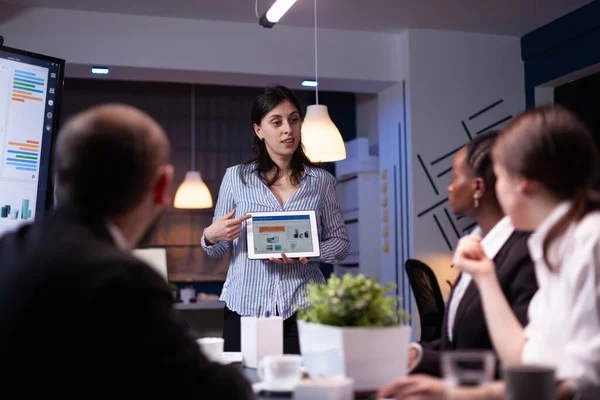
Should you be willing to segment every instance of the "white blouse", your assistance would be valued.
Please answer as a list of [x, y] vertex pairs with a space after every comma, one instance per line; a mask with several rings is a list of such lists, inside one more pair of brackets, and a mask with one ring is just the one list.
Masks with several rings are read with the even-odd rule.
[[532, 235], [528, 242], [531, 257], [534, 263], [539, 289], [531, 300], [528, 311], [529, 315], [529, 323], [525, 329], [526, 342], [523, 351], [522, 358], [523, 364], [541, 364], [555, 367], [557, 379], [566, 380], [585, 398], [600, 398], [600, 212], [592, 212], [579, 221], [572, 223], [564, 234], [553, 242], [549, 250], [548, 258], [554, 269], [550, 270], [543, 259], [543, 241], [550, 228], [568, 211], [571, 202], [566, 202], [559, 205], [544, 221]]

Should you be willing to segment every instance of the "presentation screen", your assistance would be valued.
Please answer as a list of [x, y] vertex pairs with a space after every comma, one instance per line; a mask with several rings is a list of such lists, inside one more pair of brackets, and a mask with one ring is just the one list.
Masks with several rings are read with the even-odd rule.
[[1, 46], [0, 51], [0, 236], [42, 215], [52, 205], [53, 195], [51, 172], [51, 158], [54, 138], [59, 128], [59, 115], [64, 78], [64, 60], [17, 49]]

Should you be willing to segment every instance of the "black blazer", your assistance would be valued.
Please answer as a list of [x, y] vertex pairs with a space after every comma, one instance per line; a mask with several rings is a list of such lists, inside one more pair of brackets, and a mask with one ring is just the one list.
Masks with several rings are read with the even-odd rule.
[[[65, 397], [134, 393], [138, 397], [162, 393], [190, 395], [200, 398], [254, 399], [252, 388], [237, 368], [209, 362], [174, 312], [172, 296], [164, 279], [150, 267], [131, 255], [117, 248], [103, 222], [73, 208], [62, 207], [34, 224], [0, 238], [0, 360], [4, 364], [2, 380], [6, 387], [17, 386], [28, 393], [58, 393]], [[28, 383], [22, 386], [25, 376]]]
[[[471, 281], [461, 300], [456, 313], [453, 329], [453, 342], [448, 339], [448, 311], [444, 315], [442, 336], [440, 340], [421, 344], [424, 350], [422, 360], [411, 373], [424, 373], [436, 376], [441, 376], [440, 357], [442, 351], [453, 350], [473, 350], [488, 349], [493, 350], [493, 345], [488, 333], [479, 292], [475, 282]], [[529, 319], [527, 315], [529, 303], [538, 288], [533, 263], [530, 258], [527, 243], [529, 233], [515, 231], [507, 240], [494, 258], [498, 279], [503, 292], [517, 318], [524, 327]], [[450, 292], [450, 300], [454, 291]]]

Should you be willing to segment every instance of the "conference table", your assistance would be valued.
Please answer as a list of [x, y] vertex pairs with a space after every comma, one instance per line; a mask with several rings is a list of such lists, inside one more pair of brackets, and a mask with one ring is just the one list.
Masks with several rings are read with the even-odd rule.
[[[269, 393], [261, 392], [255, 397], [259, 400], [288, 400], [292, 398], [292, 394], [285, 395], [273, 393]], [[256, 369], [247, 368], [242, 366], [241, 363], [236, 363], [244, 375], [251, 383], [255, 383], [259, 381]], [[377, 400], [376, 394], [371, 394], [373, 395], [356, 396], [354, 400]]]
[[[257, 394], [257, 399], [262, 400], [278, 400], [289, 399], [293, 396], [289, 395], [272, 394], [268, 393], [262, 392]], [[256, 369], [247, 368], [239, 364], [239, 367], [248, 380], [252, 383], [255, 383], [259, 381]]]

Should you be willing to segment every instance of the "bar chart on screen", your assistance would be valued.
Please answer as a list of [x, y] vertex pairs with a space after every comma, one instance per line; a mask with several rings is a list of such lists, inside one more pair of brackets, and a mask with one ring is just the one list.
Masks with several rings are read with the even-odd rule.
[[60, 102], [64, 78], [65, 60], [24, 50], [4, 46], [0, 46], [0, 237], [7, 232], [34, 221], [36, 217], [51, 209], [55, 193], [51, 180], [52, 168], [50, 163], [55, 134], [58, 132], [60, 117], [58, 107]]
[[46, 79], [36, 72], [26, 71], [22, 69], [14, 69], [12, 84], [12, 94], [11, 101], [22, 103], [29, 102], [43, 102], [43, 96], [45, 92], [45, 85]]
[[19, 142], [7, 141], [6, 146], [4, 176], [13, 178], [29, 180], [35, 178], [35, 174], [37, 173], [39, 164], [39, 141], [29, 140]]
[[15, 229], [25, 223], [31, 222], [35, 218], [36, 198], [31, 196], [30, 184], [14, 182], [4, 182], [4, 190], [0, 192], [0, 236], [8, 231]]
[[[32, 68], [14, 67], [8, 77], [5, 75], [0, 77], [8, 87], [7, 106], [9, 113], [4, 117], [7, 129], [0, 133], [0, 145], [2, 149], [2, 159], [0, 159], [1, 178], [12, 179], [27, 182], [36, 182], [39, 169], [41, 140], [44, 129], [44, 122], [45, 102], [47, 86], [47, 70], [39, 68]], [[3, 116], [0, 114], [0, 123]]]
[[[7, 94], [10, 93], [9, 82], [10, 84], [10, 66], [6, 63], [0, 62], [0, 154], [4, 153], [5, 144], [6, 140], [5, 138], [7, 130], [7, 123], [8, 103], [10, 100], [10, 95]], [[2, 171], [3, 160], [0, 158], [0, 171]], [[3, 93], [7, 93], [6, 95]]]

